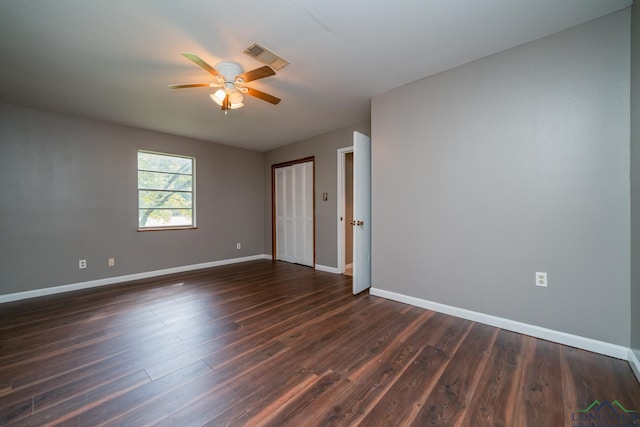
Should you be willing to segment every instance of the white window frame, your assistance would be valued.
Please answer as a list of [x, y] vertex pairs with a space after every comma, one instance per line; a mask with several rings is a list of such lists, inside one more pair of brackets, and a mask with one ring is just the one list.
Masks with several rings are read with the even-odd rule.
[[[182, 155], [153, 151], [140, 149], [136, 153], [136, 160], [137, 168], [136, 172], [137, 190], [137, 217], [138, 231], [174, 230], [181, 229], [196, 229], [196, 159], [192, 156]], [[192, 216], [191, 224], [179, 225], [174, 224], [162, 225], [140, 226], [140, 211], [146, 209], [140, 206], [140, 191], [155, 191], [148, 189], [140, 188], [140, 182], [139, 173], [140, 171], [165, 173], [169, 174], [191, 176], [191, 191], [185, 191], [191, 193], [191, 209]], [[191, 174], [181, 174], [169, 171], [165, 171], [140, 169], [139, 160], [140, 153], [144, 153], [182, 159], [189, 159], [191, 162]], [[164, 190], [155, 190], [159, 192]]]

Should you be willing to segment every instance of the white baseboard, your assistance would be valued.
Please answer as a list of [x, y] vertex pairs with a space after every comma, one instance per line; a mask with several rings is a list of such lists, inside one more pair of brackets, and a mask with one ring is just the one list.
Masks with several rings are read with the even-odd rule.
[[337, 267], [332, 267], [315, 264], [315, 269], [321, 271], [327, 272], [335, 274], [340, 274], [340, 273]]
[[369, 294], [392, 300], [447, 314], [480, 323], [554, 342], [617, 358], [629, 361], [630, 353], [629, 348], [622, 346], [567, 333], [494, 316], [413, 297], [372, 287]]
[[215, 261], [146, 272], [100, 279], [89, 281], [46, 288], [8, 294], [0, 295], [0, 303], [8, 302], [43, 296], [90, 288], [120, 283], [176, 273], [208, 268], [225, 265], [261, 259], [271, 259], [271, 255], [262, 254], [251, 256]]
[[639, 382], [640, 382], [640, 361], [637, 356], [633, 349], [629, 349], [628, 360], [631, 367], [635, 375]]

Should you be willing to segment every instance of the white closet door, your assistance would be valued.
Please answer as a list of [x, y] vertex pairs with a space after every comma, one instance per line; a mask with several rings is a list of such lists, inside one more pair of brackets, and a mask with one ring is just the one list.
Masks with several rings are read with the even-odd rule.
[[313, 238], [313, 162], [305, 162], [275, 169], [276, 186], [276, 259], [310, 266], [314, 267], [313, 250], [314, 245]]

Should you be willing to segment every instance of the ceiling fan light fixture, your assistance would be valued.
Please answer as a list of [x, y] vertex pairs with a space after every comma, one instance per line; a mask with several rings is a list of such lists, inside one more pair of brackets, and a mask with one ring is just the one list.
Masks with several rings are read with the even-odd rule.
[[221, 107], [225, 96], [225, 92], [223, 89], [219, 89], [214, 93], [210, 95], [211, 99], [217, 104]]
[[[241, 93], [234, 90], [229, 93], [230, 109], [237, 109], [243, 107], [243, 97]], [[226, 94], [225, 90], [221, 89], [210, 95], [211, 99], [218, 105], [222, 107]]]
[[232, 91], [234, 92], [229, 93], [229, 102], [230, 100], [232, 106], [234, 105], [238, 105], [242, 106], [243, 101], [243, 97], [242, 93], [236, 90]]

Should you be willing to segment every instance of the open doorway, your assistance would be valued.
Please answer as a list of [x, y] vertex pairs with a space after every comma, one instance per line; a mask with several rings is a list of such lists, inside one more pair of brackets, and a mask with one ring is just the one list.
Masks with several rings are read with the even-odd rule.
[[354, 218], [353, 215], [353, 152], [347, 152], [345, 155], [345, 178], [344, 182], [345, 206], [345, 222], [344, 220], [345, 234], [344, 244], [345, 250], [345, 269], [344, 274], [351, 276], [353, 275], [353, 227], [352, 223]]
[[353, 272], [353, 227], [351, 224], [353, 220], [353, 146], [343, 148], [338, 150], [338, 237], [338, 273], [352, 276]]

